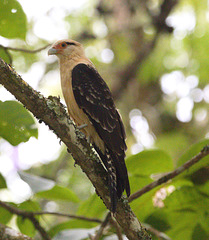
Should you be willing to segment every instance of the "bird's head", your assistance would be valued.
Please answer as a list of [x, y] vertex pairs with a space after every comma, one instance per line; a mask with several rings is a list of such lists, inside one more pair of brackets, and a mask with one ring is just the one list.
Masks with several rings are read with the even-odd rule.
[[66, 57], [70, 58], [74, 55], [83, 56], [84, 54], [84, 50], [82, 46], [79, 42], [73, 40], [65, 39], [67, 40], [62, 40], [55, 42], [52, 46], [48, 51], [48, 55], [55, 55], [59, 58]]

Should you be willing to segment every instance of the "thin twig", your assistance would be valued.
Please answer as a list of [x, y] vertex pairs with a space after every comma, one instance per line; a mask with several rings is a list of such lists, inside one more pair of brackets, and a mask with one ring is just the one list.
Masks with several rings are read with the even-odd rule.
[[155, 235], [156, 237], [161, 238], [167, 240], [171, 240], [171, 238], [164, 233], [159, 231], [160, 230], [158, 230], [154, 228], [148, 224], [143, 223], [143, 226], [149, 231]]
[[0, 206], [1, 206], [6, 209], [10, 212], [17, 215], [22, 217], [25, 218], [29, 219], [33, 224], [34, 226], [38, 231], [44, 240], [51, 240], [51, 239], [48, 235], [44, 228], [41, 226], [39, 222], [35, 217], [32, 212], [28, 212], [23, 210], [21, 210], [2, 201], [0, 199]]
[[175, 170], [165, 175], [152, 183], [145, 186], [138, 191], [132, 194], [129, 198], [129, 202], [133, 201], [154, 188], [162, 184], [175, 177], [195, 164], [203, 158], [209, 154], [209, 145], [207, 145], [195, 156], [190, 160], [185, 163], [181, 166], [179, 167]]
[[9, 50], [22, 52], [29, 53], [36, 53], [41, 51], [45, 49], [51, 45], [52, 44], [48, 44], [40, 48], [33, 50], [21, 48], [9, 47], [5, 47], [7, 46], [0, 45], [0, 48], [4, 48], [5, 50]]
[[111, 212], [108, 212], [108, 213], [105, 218], [97, 232], [95, 236], [94, 237], [90, 236], [91, 239], [94, 240], [99, 240], [101, 237], [105, 228], [109, 222], [109, 221], [111, 217]]
[[102, 223], [102, 220], [101, 220], [97, 218], [90, 218], [88, 217], [75, 215], [62, 213], [57, 212], [53, 212], [43, 211], [41, 212], [32, 212], [34, 216], [35, 215], [53, 215], [60, 216], [64, 217], [77, 219], [91, 222]]
[[114, 227], [115, 228], [118, 239], [119, 240], [123, 240], [122, 232], [120, 227], [116, 220], [112, 217], [111, 216], [110, 222]]
[[9, 64], [12, 65], [13, 60], [11, 55], [9, 51], [9, 50], [13, 51], [17, 51], [27, 53], [31, 53], [31, 54], [39, 52], [45, 49], [51, 45], [52, 44], [48, 44], [43, 47], [33, 50], [20, 48], [8, 47], [4, 46], [0, 44], [0, 48], [3, 48], [9, 59]]

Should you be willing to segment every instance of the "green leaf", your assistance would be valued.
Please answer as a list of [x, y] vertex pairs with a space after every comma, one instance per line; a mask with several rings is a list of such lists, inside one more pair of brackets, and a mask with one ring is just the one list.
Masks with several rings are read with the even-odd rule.
[[51, 180], [41, 177], [30, 174], [23, 172], [20, 171], [19, 174], [22, 180], [26, 182], [30, 187], [33, 193], [36, 193], [36, 196], [39, 197], [52, 200], [58, 200], [71, 201], [76, 203], [80, 201], [79, 200], [76, 194], [72, 191], [65, 187], [59, 186], [60, 185], [55, 185], [55, 182]]
[[[177, 164], [177, 166], [181, 166], [182, 165], [186, 162], [191, 159], [200, 152], [203, 148], [204, 147], [209, 144], [209, 139], [205, 139], [191, 146], [181, 157], [178, 161]], [[181, 176], [189, 175], [188, 176], [200, 169], [204, 167], [207, 167], [209, 163], [209, 155], [208, 155], [203, 158], [197, 163], [193, 165], [193, 166], [183, 173], [182, 172]]]
[[164, 232], [170, 228], [170, 225], [168, 221], [168, 217], [166, 212], [161, 210], [162, 209], [158, 209], [156, 210], [150, 215], [145, 219], [145, 222], [149, 224], [156, 229], [161, 231]]
[[56, 185], [51, 189], [49, 190], [36, 193], [36, 196], [39, 197], [51, 200], [55, 200], [70, 201], [75, 203], [79, 202], [79, 199], [75, 193], [69, 189], [65, 187], [57, 185]]
[[150, 174], [167, 172], [173, 170], [173, 163], [171, 157], [165, 152], [161, 150], [146, 150], [134, 155], [133, 155], [126, 159], [126, 163], [129, 173], [132, 174], [140, 176], [149, 176], [152, 175]]
[[203, 184], [199, 185], [196, 185], [196, 188], [201, 192], [204, 194], [208, 195], [209, 197], [209, 180], [207, 181]]
[[61, 231], [68, 229], [81, 228], [92, 228], [97, 226], [99, 224], [97, 223], [96, 223], [88, 221], [80, 220], [77, 219], [73, 220], [67, 221], [57, 225], [53, 226], [49, 231], [50, 232], [48, 232], [51, 237], [53, 237]]
[[169, 223], [171, 226], [167, 233], [170, 237], [178, 240], [183, 239], [192, 239], [191, 235], [194, 230], [196, 224], [200, 224], [202, 229], [205, 231], [207, 231], [209, 223], [209, 214], [208, 210], [209, 200], [208, 196], [200, 193], [195, 187], [189, 186], [185, 186], [177, 188], [174, 192], [168, 195], [164, 201], [165, 207], [163, 210], [167, 212], [167, 216], [169, 220]]
[[209, 198], [198, 191], [197, 191], [195, 187], [187, 186], [183, 186], [185, 187], [178, 188], [167, 197], [166, 198], [164, 202], [165, 203], [165, 207], [171, 209], [172, 211], [183, 210], [188, 209], [188, 211], [193, 211], [208, 210]]
[[202, 239], [200, 240], [205, 240], [209, 239], [209, 236], [205, 231], [200, 224], [197, 224], [194, 229], [193, 233], [192, 234], [192, 240], [198, 240]]
[[146, 185], [151, 183], [152, 182], [154, 181], [149, 177], [147, 176], [143, 176], [139, 175], [141, 176], [135, 175], [131, 175], [130, 173], [129, 178], [129, 180], [131, 188], [131, 192], [133, 193], [137, 191]]
[[31, 115], [21, 104], [16, 101], [9, 101], [1, 102], [0, 100], [0, 136], [6, 140], [11, 144], [15, 146], [22, 142], [25, 142], [29, 140], [29, 138], [33, 136], [37, 138], [38, 136], [38, 132], [37, 127], [36, 127], [34, 118]]
[[30, 187], [33, 193], [35, 193], [45, 191], [52, 189], [55, 185], [55, 182], [51, 180], [37, 176], [23, 172], [24, 171], [20, 171], [18, 172], [22, 180], [26, 182]]
[[[20, 231], [24, 234], [28, 236], [33, 237], [35, 235], [36, 231], [36, 230], [32, 222], [29, 220], [20, 216], [18, 216], [16, 220], [17, 225]], [[25, 202], [24, 202], [19, 205], [18, 208], [22, 210], [29, 211], [39, 211], [41, 210], [38, 203], [30, 200]]]
[[[81, 215], [91, 217], [98, 217], [96, 218], [102, 217], [107, 210], [105, 206], [102, 202], [100, 198], [95, 194], [91, 195], [89, 198], [81, 204], [77, 213], [79, 215]], [[90, 206], [92, 207], [89, 207]]]
[[75, 229], [63, 231], [59, 232], [53, 239], [54, 240], [58, 240], [75, 239], [79, 240], [81, 239], [85, 239], [89, 238], [89, 235], [91, 235], [95, 233], [96, 229], [87, 229], [83, 228], [81, 229]]
[[5, 188], [7, 188], [7, 185], [5, 180], [1, 173], [0, 174], [0, 189]]
[[0, 223], [5, 224], [6, 224], [10, 221], [13, 216], [13, 214], [9, 212], [9, 211], [4, 208], [0, 206]]
[[0, 0], [0, 35], [4, 37], [13, 39], [14, 38], [19, 38], [25, 40], [27, 29], [27, 21], [26, 16], [19, 2], [15, 0]]
[[[185, 150], [185, 146], [189, 146], [190, 145], [189, 140], [190, 140], [189, 137], [182, 133], [183, 132], [176, 131], [172, 130], [174, 131], [169, 131], [162, 134], [157, 137], [155, 145], [158, 148], [164, 150], [168, 153], [170, 154], [173, 159], [176, 159], [176, 156], [181, 156], [182, 152]], [[172, 110], [171, 103], [169, 101], [169, 110], [173, 111]], [[173, 102], [174, 106], [174, 111], [176, 110], [176, 106]], [[167, 124], [169, 124], [170, 126], [169, 120]]]
[[10, 59], [9, 56], [4, 49], [0, 47], [0, 58], [2, 58], [5, 62], [10, 63]]
[[[168, 229], [165, 233], [172, 239], [179, 240], [188, 240], [192, 239], [192, 234], [194, 227], [197, 223], [198, 219], [197, 213], [196, 212], [186, 211], [179, 212], [177, 211], [169, 212], [171, 211], [166, 211], [167, 213], [168, 220], [171, 227], [172, 228]], [[164, 211], [164, 209], [161, 210]]]

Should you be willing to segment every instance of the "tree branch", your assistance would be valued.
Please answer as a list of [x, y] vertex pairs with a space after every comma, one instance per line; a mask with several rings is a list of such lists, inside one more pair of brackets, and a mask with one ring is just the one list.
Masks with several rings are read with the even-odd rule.
[[143, 223], [144, 227], [149, 231], [154, 234], [154, 235], [160, 239], [169, 240], [170, 240], [172, 239], [165, 234], [166, 233], [161, 232], [158, 230], [154, 228], [148, 224]]
[[[109, 192], [107, 184], [108, 179], [107, 174], [99, 159], [81, 132], [77, 129], [69, 118], [64, 107], [63, 107], [58, 98], [54, 97], [50, 97], [46, 98], [32, 88], [25, 82], [22, 79], [10, 66], [0, 59], [0, 83], [9, 91], [30, 111], [39, 119], [47, 124], [52, 131], [63, 141], [71, 153], [74, 159], [88, 177], [96, 189], [96, 191], [108, 209], [110, 209], [110, 203]], [[127, 237], [131, 240], [144, 239], [142, 240], [152, 239], [142, 227], [129, 205], [127, 199], [122, 198], [118, 202], [115, 218], [120, 225]]]
[[164, 0], [161, 5], [160, 9], [160, 13], [156, 16], [153, 15], [149, 9], [147, 5], [148, 1], [144, 0], [139, 2], [139, 4], [144, 5], [144, 7], [147, 11], [151, 18], [151, 20], [156, 29], [156, 33], [153, 37], [153, 39], [148, 42], [143, 42], [141, 46], [136, 48], [132, 50], [136, 52], [136, 53], [135, 57], [133, 59], [130, 64], [127, 65], [124, 69], [124, 70], [118, 72], [117, 77], [118, 81], [116, 86], [113, 86], [113, 95], [114, 99], [118, 99], [131, 81], [135, 78], [137, 73], [142, 65], [141, 64], [150, 54], [154, 48], [160, 35], [162, 32], [166, 32], [171, 33], [173, 30], [173, 28], [168, 26], [167, 25], [165, 21], [168, 16], [172, 10], [176, 5], [178, 2], [178, 0]]
[[102, 237], [103, 233], [104, 230], [107, 225], [108, 224], [111, 217], [111, 212], [109, 212], [106, 216], [104, 220], [100, 226], [100, 227], [97, 232], [95, 236], [93, 237], [94, 236], [90, 236], [92, 240], [98, 240]]
[[9, 51], [9, 50], [22, 52], [29, 53], [36, 53], [41, 51], [45, 49], [51, 45], [52, 44], [48, 44], [43, 47], [33, 50], [21, 48], [7, 47], [0, 44], [0, 48], [4, 49], [4, 50], [7, 55], [9, 59], [9, 64], [12, 65], [12, 57]]
[[114, 227], [115, 228], [118, 239], [119, 240], [123, 240], [122, 232], [120, 227], [117, 222], [118, 221], [114, 221], [116, 220], [112, 217], [110, 220], [110, 222]]
[[64, 217], [78, 219], [78, 220], [82, 220], [91, 222], [102, 223], [102, 220], [101, 220], [97, 218], [93, 218], [82, 216], [74, 215], [70, 214], [66, 214], [57, 212], [53, 212], [43, 211], [41, 212], [32, 212], [34, 216], [35, 215], [52, 215]]
[[45, 240], [49, 240], [51, 239], [48, 235], [44, 228], [41, 226], [39, 222], [35, 217], [32, 212], [28, 212], [23, 210], [21, 210], [6, 203], [0, 200], [0, 206], [4, 207], [6, 209], [10, 212], [17, 215], [30, 220], [34, 226], [38, 231], [43, 238]]
[[36, 53], [41, 51], [45, 49], [51, 45], [52, 44], [48, 44], [40, 48], [33, 50], [21, 48], [8, 47], [1, 45], [0, 44], [0, 48], [2, 48], [6, 50], [19, 51], [19, 52], [32, 53]]
[[138, 198], [149, 191], [158, 186], [164, 183], [180, 174], [191, 167], [191, 166], [195, 164], [203, 158], [209, 154], [209, 146], [207, 145], [195, 156], [190, 160], [183, 164], [183, 165], [179, 167], [175, 170], [165, 175], [152, 183], [145, 186], [138, 191], [131, 195], [128, 200], [130, 202]]

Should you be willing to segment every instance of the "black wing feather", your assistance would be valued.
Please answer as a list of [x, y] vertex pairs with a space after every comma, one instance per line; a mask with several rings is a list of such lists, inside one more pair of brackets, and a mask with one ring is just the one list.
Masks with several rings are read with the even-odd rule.
[[114, 151], [120, 153], [124, 152], [126, 150], [125, 137], [125, 133], [124, 128], [119, 115], [114, 104], [111, 93], [107, 85], [95, 69], [85, 64], [79, 64], [72, 70], [72, 84], [74, 96], [77, 103], [80, 108], [83, 109], [96, 129], [98, 133], [108, 147]]
[[[126, 189], [127, 195], [130, 195], [130, 188], [128, 178], [127, 171], [124, 160], [125, 156], [125, 150], [127, 149], [125, 141], [125, 132], [124, 127], [119, 114], [116, 108], [110, 91], [106, 83], [95, 69], [89, 65], [88, 65], [82, 63], [75, 66], [72, 72], [72, 86], [75, 99], [79, 107], [88, 115], [89, 119], [95, 128], [100, 137], [104, 142], [109, 151], [110, 154], [118, 173], [119, 178], [122, 185], [123, 190]], [[105, 161], [104, 159], [101, 160]]]

